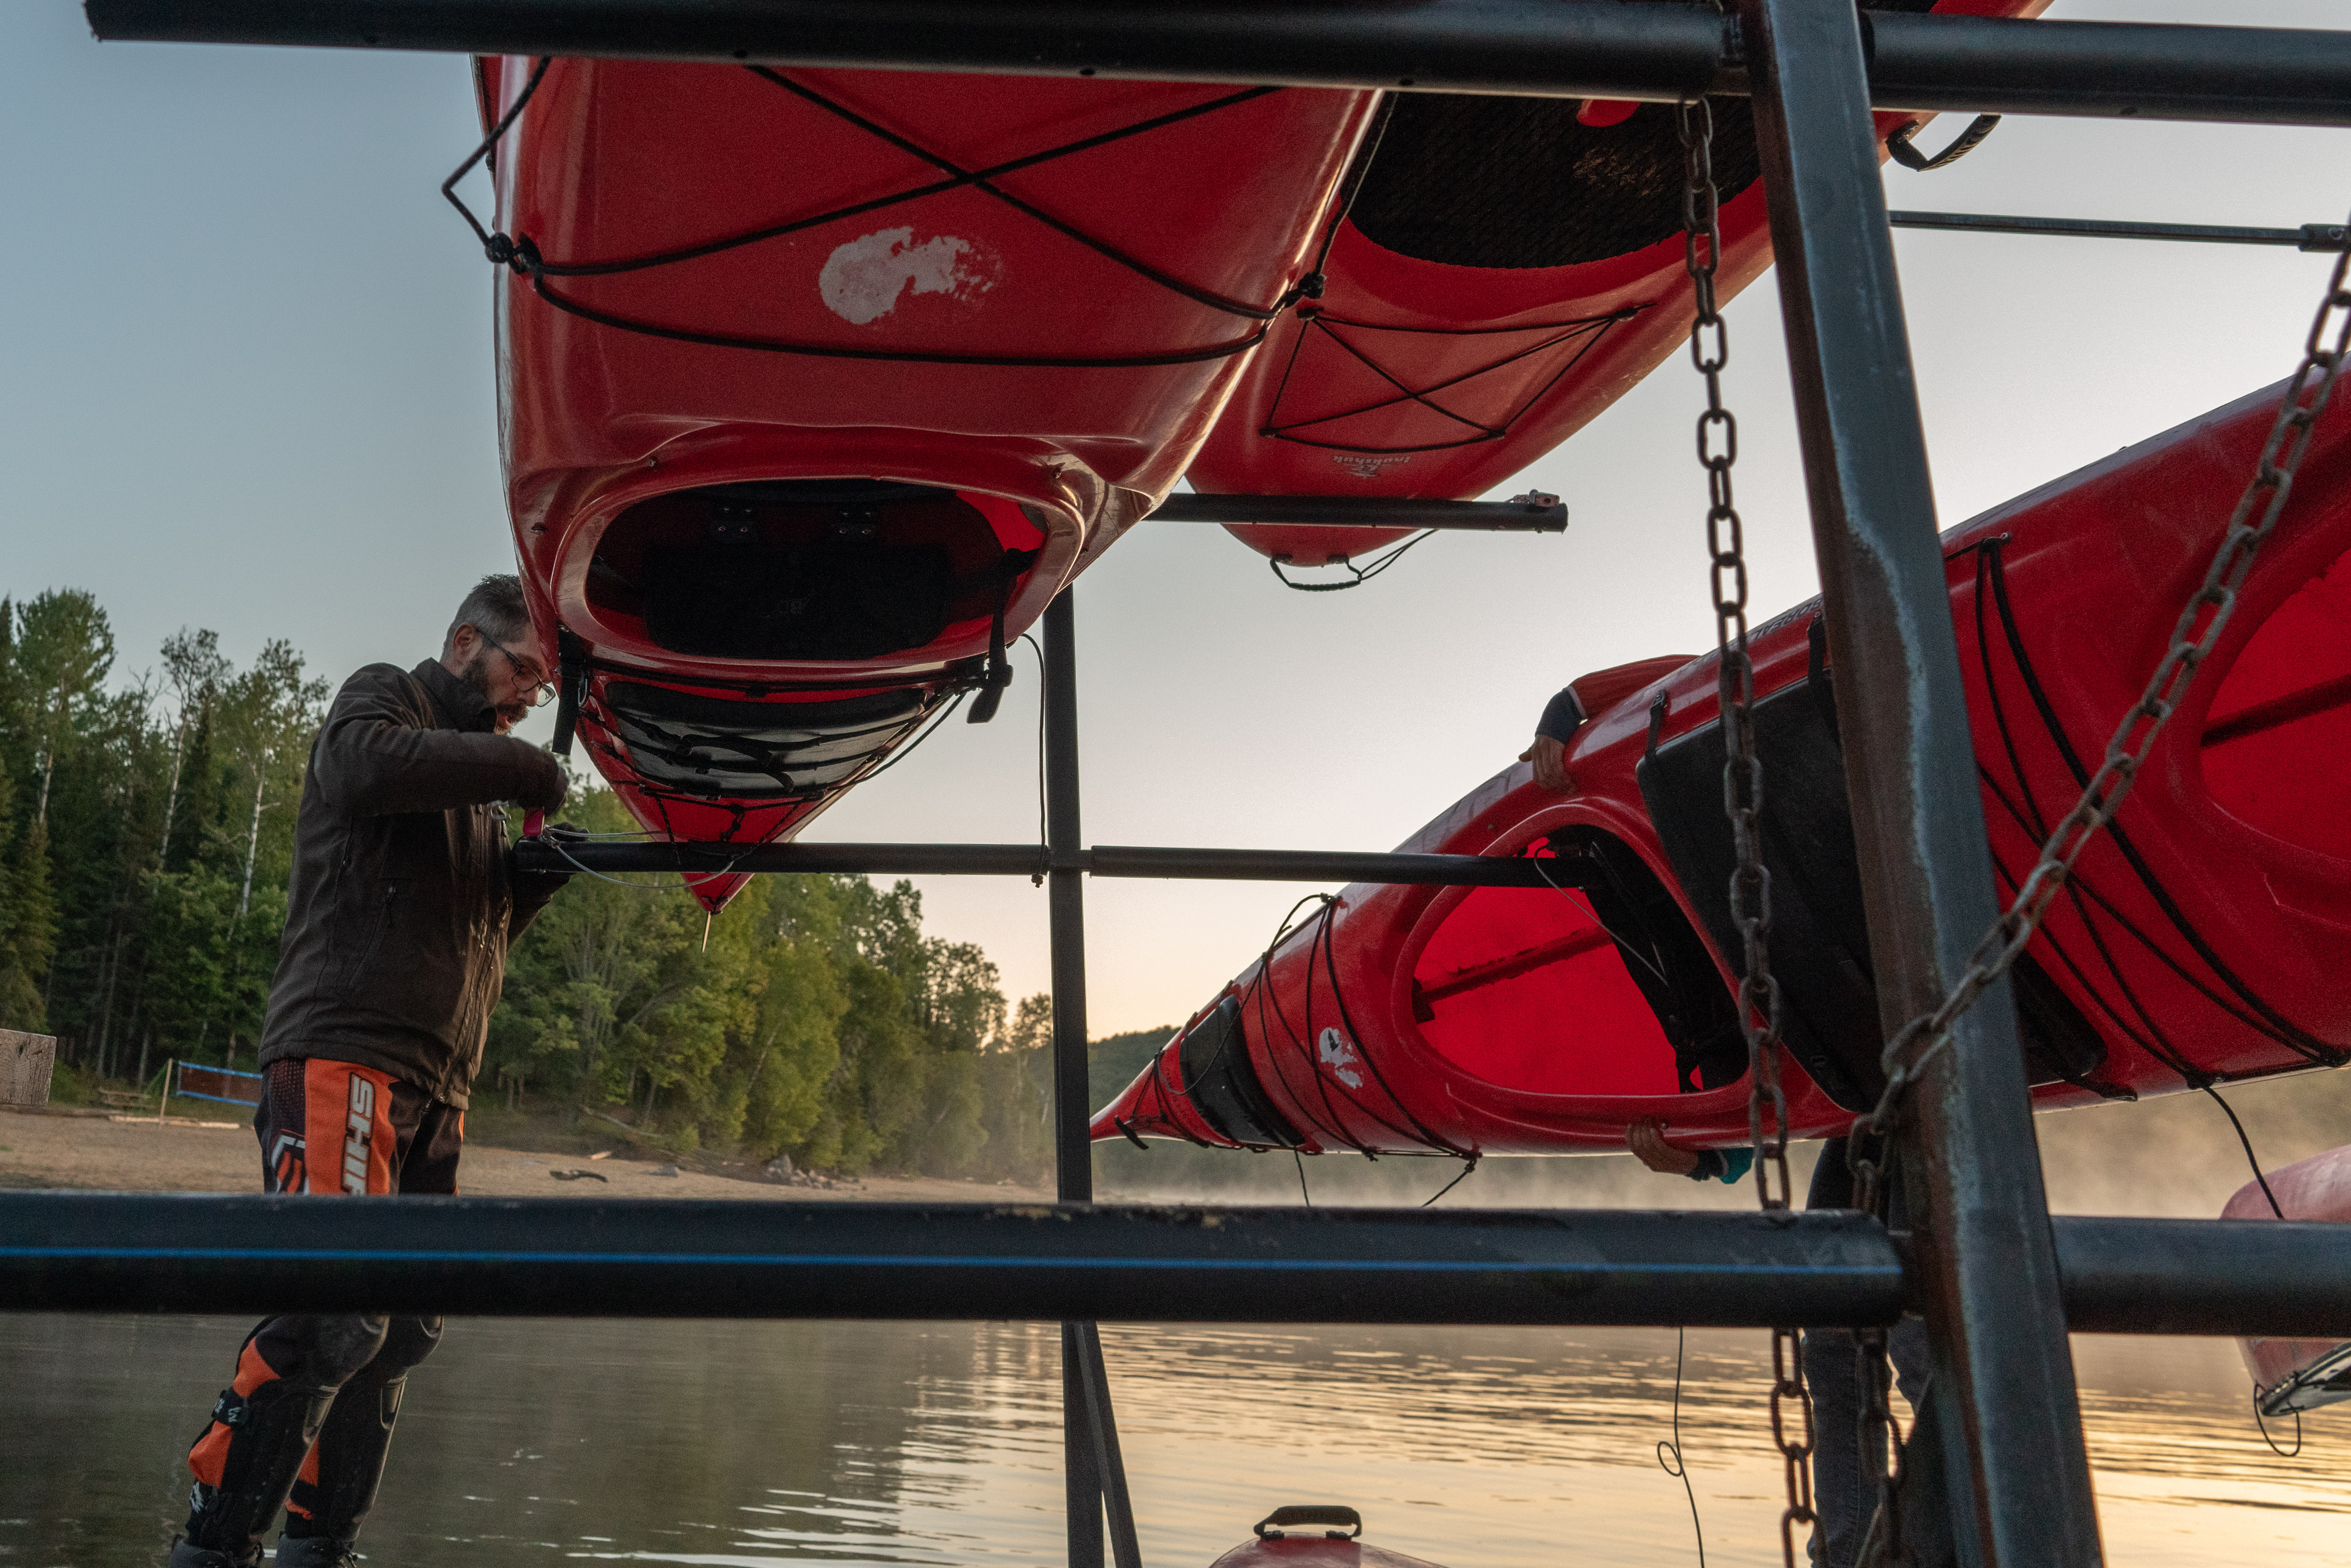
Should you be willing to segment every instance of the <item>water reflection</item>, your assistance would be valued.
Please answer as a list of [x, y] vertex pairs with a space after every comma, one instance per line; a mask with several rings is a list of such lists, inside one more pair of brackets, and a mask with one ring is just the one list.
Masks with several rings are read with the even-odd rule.
[[[462, 1322], [414, 1380], [381, 1511], [363, 1542], [373, 1562], [455, 1568], [536, 1560], [628, 1560], [709, 1565], [1054, 1563], [1061, 1558], [1058, 1339], [1050, 1324], [500, 1322]], [[1153, 1568], [1200, 1568], [1281, 1501], [1353, 1501], [1384, 1544], [1460, 1568], [1547, 1568], [1569, 1557], [1612, 1564], [1690, 1564], [1696, 1556], [1681, 1487], [1656, 1467], [1653, 1444], [1667, 1431], [1675, 1368], [1671, 1331], [1113, 1327], [1104, 1333], [1144, 1541]], [[110, 1568], [152, 1561], [177, 1521], [185, 1483], [179, 1464], [246, 1324], [224, 1320], [0, 1317], [0, 1563], [11, 1568]], [[2257, 1562], [2278, 1568], [2351, 1564], [2351, 1484], [2341, 1476], [2351, 1413], [2312, 1416], [2304, 1457], [2282, 1460], [2263, 1448], [2250, 1418], [2242, 1373], [2226, 1342], [2086, 1340], [2076, 1344], [2111, 1563], [2149, 1567]], [[1682, 1390], [1683, 1438], [1713, 1564], [1775, 1563], [1780, 1479], [1762, 1431], [1761, 1334], [1691, 1333]]]

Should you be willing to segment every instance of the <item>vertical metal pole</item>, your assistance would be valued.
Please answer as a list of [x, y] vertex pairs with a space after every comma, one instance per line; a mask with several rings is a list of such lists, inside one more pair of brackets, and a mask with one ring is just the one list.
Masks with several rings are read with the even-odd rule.
[[1103, 1514], [1097, 1445], [1086, 1378], [1081, 1322], [1063, 1322], [1061, 1328], [1066, 1513], [1069, 1568], [1102, 1568], [1103, 1562]]
[[1057, 1198], [1063, 1202], [1089, 1202], [1092, 1197], [1083, 917], [1075, 646], [1072, 590], [1065, 589], [1051, 601], [1043, 618], [1047, 795], [1047, 832]]
[[[1052, 1009], [1056, 1193], [1061, 1202], [1090, 1202], [1092, 1186], [1081, 873], [1074, 858], [1081, 842], [1073, 595], [1067, 588], [1050, 602], [1043, 619], [1043, 694], [1046, 737], [1048, 882]], [[1066, 1500], [1070, 1568], [1101, 1568], [1102, 1562], [1102, 1481], [1079, 1322], [1063, 1322], [1061, 1332]]]
[[[1053, 1008], [1054, 1110], [1057, 1198], [1062, 1202], [1088, 1202], [1092, 1197], [1083, 926], [1074, 622], [1071, 591], [1065, 589], [1048, 608], [1043, 623], [1049, 910]], [[1092, 1323], [1064, 1322], [1061, 1327], [1065, 1479], [1070, 1568], [1101, 1568], [1103, 1559], [1103, 1515], [1107, 1503], [1117, 1568], [1140, 1568], [1136, 1538], [1097, 1332]]]
[[1099, 1474], [1106, 1479], [1102, 1497], [1109, 1518], [1109, 1534], [1115, 1568], [1141, 1568], [1137, 1540], [1097, 1324], [1086, 1322], [1074, 1324], [1080, 1365], [1088, 1397], [1088, 1410]]
[[[1740, 0], [1796, 400], [1882, 1021], [1889, 1032], [1938, 1002], [1998, 910], [1982, 811], [1853, 0]], [[1968, 1015], [1907, 1111], [1909, 1186], [1959, 1554], [1970, 1568], [2088, 1568], [2101, 1560], [2095, 1510], [2011, 995], [2003, 984]]]

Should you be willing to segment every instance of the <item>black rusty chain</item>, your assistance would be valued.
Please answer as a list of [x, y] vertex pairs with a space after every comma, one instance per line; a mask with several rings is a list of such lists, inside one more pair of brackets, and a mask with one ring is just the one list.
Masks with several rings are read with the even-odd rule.
[[[1722, 399], [1720, 376], [1728, 359], [1727, 330], [1719, 308], [1714, 279], [1720, 253], [1719, 203], [1711, 168], [1712, 116], [1708, 102], [1681, 104], [1677, 129], [1687, 159], [1684, 199], [1686, 268], [1692, 281], [1697, 308], [1690, 337], [1691, 358], [1705, 381], [1708, 406], [1697, 422], [1697, 448], [1708, 485], [1708, 528], [1711, 596], [1718, 625], [1719, 703], [1726, 740], [1723, 803], [1731, 826], [1737, 866], [1728, 889], [1732, 916], [1742, 940], [1743, 974], [1738, 998], [1750, 1069], [1750, 1125], [1761, 1204], [1766, 1210], [1790, 1207], [1790, 1186], [1785, 1155], [1787, 1112], [1780, 1074], [1782, 998], [1768, 959], [1771, 877], [1763, 862], [1760, 821], [1763, 782], [1753, 724], [1754, 683], [1746, 612], [1749, 592], [1741, 520], [1733, 498], [1732, 469], [1737, 455], [1736, 422]], [[1764, 1135], [1766, 1104], [1771, 1113], [1771, 1136]]]
[[[1769, 964], [1770, 874], [1762, 857], [1760, 819], [1763, 784], [1753, 725], [1754, 684], [1746, 613], [1749, 585], [1731, 475], [1737, 454], [1735, 420], [1723, 402], [1720, 377], [1728, 358], [1727, 331], [1719, 308], [1715, 277], [1720, 256], [1719, 198], [1711, 166], [1711, 107], [1702, 99], [1678, 105], [1677, 132], [1685, 155], [1685, 261], [1697, 308], [1690, 335], [1691, 358], [1705, 382], [1708, 405], [1697, 423], [1697, 448], [1708, 478], [1710, 589], [1718, 624], [1719, 701], [1726, 742], [1723, 801], [1732, 830], [1737, 865], [1729, 888], [1732, 916], [1741, 935], [1744, 963], [1737, 1000], [1750, 1067], [1749, 1119], [1759, 1197], [1766, 1211], [1790, 1207], [1791, 1186], [1786, 1157], [1787, 1106], [1781, 1081], [1781, 998]], [[1796, 1530], [1815, 1522], [1810, 1462], [1813, 1447], [1813, 1409], [1803, 1378], [1800, 1334], [1794, 1328], [1775, 1328], [1770, 1413], [1773, 1441], [1784, 1461], [1787, 1502], [1780, 1522], [1785, 1568], [1797, 1568]], [[1797, 1436], [1791, 1436], [1791, 1409], [1802, 1417]], [[1763, 1129], [1767, 1104], [1771, 1124], [1768, 1141]]]
[[[2009, 906], [1986, 932], [1959, 978], [1938, 1007], [1903, 1027], [1881, 1055], [1886, 1086], [1865, 1124], [1882, 1140], [1895, 1122], [1901, 1098], [1949, 1041], [1954, 1023], [2014, 964], [2036, 932], [2088, 844], [2116, 812], [2157, 737], [2228, 622], [2253, 560], [2289, 500], [2294, 472], [2334, 391], [2351, 342], [2351, 251], [2336, 262], [2266, 442], [2200, 586], [2180, 612], [2168, 652], [2110, 740], [2101, 765], [2071, 810], [2053, 830]], [[1873, 1196], [1879, 1174], [1876, 1160], [1855, 1165], [1865, 1196]]]
[[1865, 1479], [1876, 1496], [1876, 1506], [1859, 1550], [1856, 1568], [1883, 1568], [1903, 1562], [1897, 1493], [1907, 1456], [1903, 1435], [1890, 1406], [1892, 1371], [1888, 1357], [1888, 1331], [1881, 1326], [1855, 1330], [1856, 1357], [1866, 1396], [1858, 1416], [1860, 1450]]

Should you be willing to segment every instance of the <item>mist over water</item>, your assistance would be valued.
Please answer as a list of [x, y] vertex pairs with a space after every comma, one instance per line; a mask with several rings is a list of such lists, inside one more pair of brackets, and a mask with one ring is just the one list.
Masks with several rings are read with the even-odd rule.
[[[2050, 1203], [2055, 1213], [2211, 1218], [2252, 1174], [2223, 1110], [2202, 1093], [2176, 1093], [2142, 1101], [2045, 1113], [2034, 1119]], [[1290, 1155], [1204, 1149], [1155, 1139], [1147, 1153], [1123, 1142], [1097, 1145], [1097, 1186], [1105, 1200], [1295, 1204], [1301, 1200], [1301, 1164], [1309, 1200], [1326, 1205], [1418, 1205], [1461, 1174], [1453, 1159], [1329, 1155], [1295, 1161]], [[1748, 1209], [1757, 1202], [1752, 1180], [1729, 1185], [1656, 1175], [1624, 1155], [1488, 1160], [1438, 1201], [1442, 1206]], [[2351, 1143], [2351, 1073], [2336, 1070], [2225, 1086], [2220, 1091], [2241, 1119], [2265, 1171]], [[1790, 1148], [1792, 1178], [1801, 1198], [1822, 1145], [1809, 1143]], [[1093, 1098], [1102, 1102], [1123, 1084], [1097, 1083]]]

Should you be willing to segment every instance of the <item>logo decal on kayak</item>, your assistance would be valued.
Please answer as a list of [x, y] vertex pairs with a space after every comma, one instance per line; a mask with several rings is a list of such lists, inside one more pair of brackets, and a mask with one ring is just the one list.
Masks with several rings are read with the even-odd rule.
[[1379, 478], [1384, 467], [1409, 463], [1413, 455], [1375, 455], [1347, 453], [1332, 454], [1332, 461], [1352, 476], [1367, 480]]
[[1318, 1053], [1321, 1061], [1331, 1068], [1332, 1075], [1350, 1088], [1361, 1088], [1363, 1081], [1361, 1074], [1354, 1070], [1360, 1061], [1355, 1047], [1335, 1026], [1323, 1030], [1318, 1039]]
[[819, 272], [818, 287], [825, 305], [837, 315], [854, 324], [866, 325], [892, 313], [904, 295], [942, 294], [969, 304], [1000, 282], [1001, 266], [998, 258], [970, 240], [943, 234], [915, 244], [912, 227], [898, 227], [867, 235], [836, 247]]

